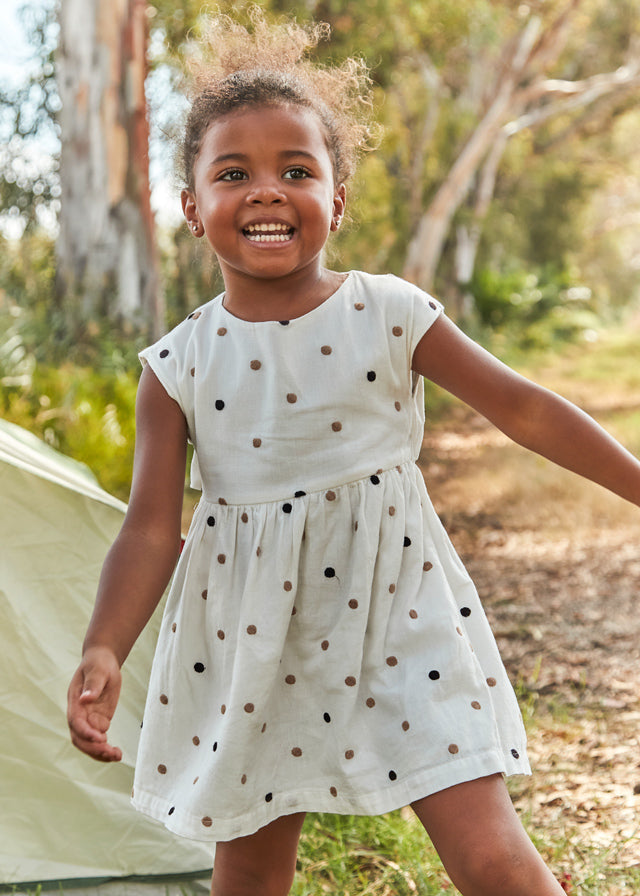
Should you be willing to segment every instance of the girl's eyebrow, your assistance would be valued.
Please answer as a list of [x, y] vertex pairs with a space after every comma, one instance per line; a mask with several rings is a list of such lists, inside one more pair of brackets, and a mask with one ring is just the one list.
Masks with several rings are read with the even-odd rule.
[[[210, 167], [232, 160], [247, 162], [249, 161], [249, 155], [239, 152], [229, 152], [216, 157], [210, 162]], [[302, 149], [283, 150], [280, 154], [283, 158], [304, 157], [313, 161], [317, 159], [314, 154]]]

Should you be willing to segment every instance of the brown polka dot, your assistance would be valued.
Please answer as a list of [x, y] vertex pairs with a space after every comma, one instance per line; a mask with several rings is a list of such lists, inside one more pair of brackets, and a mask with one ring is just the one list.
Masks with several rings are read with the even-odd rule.
[[195, 377], [195, 367], [192, 367], [190, 371], [190, 373], [191, 377]]
[[470, 706], [476, 710], [480, 710], [481, 708], [481, 704], [477, 701], [472, 701]]
[[224, 564], [226, 561], [226, 555], [222, 553], [217, 556], [217, 559], [220, 564]]
[[375, 702], [374, 698], [370, 697], [366, 699], [366, 703], [367, 707], [372, 708], [376, 705]]
[[336, 494], [334, 491], [330, 490], [326, 492], [325, 497], [327, 501], [334, 501], [336, 498]]
[[356, 599], [353, 599], [349, 600], [348, 605], [351, 609], [357, 609], [358, 605], [358, 601]]
[[199, 311], [195, 311], [197, 312], [194, 312], [189, 315], [189, 319], [195, 320], [199, 318], [201, 316], [201, 312]]
[[291, 581], [287, 580], [286, 580], [283, 585], [284, 590], [288, 592], [292, 590], [293, 586]]
[[157, 766], [157, 770], [159, 774], [163, 775], [167, 773], [167, 769], [165, 765], [164, 764], [160, 764]]
[[222, 704], [220, 710], [223, 715], [226, 713], [226, 705], [224, 704]]
[[163, 694], [161, 694], [159, 699], [160, 699], [161, 704], [166, 705], [167, 705], [169, 701], [167, 695]]
[[345, 759], [349, 760], [353, 758], [354, 758], [354, 752], [352, 749], [348, 749], [350, 750], [345, 751]]
[[262, 552], [262, 550], [260, 546], [259, 545], [256, 549], [256, 556], [259, 557], [261, 556]]
[[390, 584], [388, 589], [390, 594], [394, 594], [396, 590], [396, 585], [394, 584]]
[[257, 633], [257, 627], [254, 625], [249, 625], [246, 630], [249, 635], [253, 635]]
[[222, 336], [226, 335], [227, 331], [228, 330], [224, 327], [220, 327], [217, 331], [217, 334], [221, 336]]
[[291, 753], [294, 757], [299, 757], [302, 755], [302, 751], [300, 747], [296, 747], [292, 748]]
[[192, 741], [195, 746], [197, 746], [200, 744], [200, 740], [198, 736], [194, 736], [192, 739]]
[[355, 521], [353, 527], [356, 532], [358, 531], [358, 521]]
[[241, 515], [241, 521], [246, 524], [248, 521], [248, 516], [246, 512], [243, 512]]
[[224, 506], [228, 505], [227, 504], [227, 500], [221, 497], [218, 500], [219, 505]]
[[386, 662], [388, 666], [393, 667], [397, 665], [398, 661], [396, 657], [394, 656], [391, 656], [387, 657]]
[[194, 785], [198, 782], [199, 778], [199, 776], [196, 776], [193, 781], [193, 785]]
[[297, 402], [297, 395], [294, 393], [288, 393], [286, 397], [288, 403], [293, 404]]
[[241, 784], [245, 785], [247, 781], [247, 777], [246, 774], [243, 774], [241, 777]]
[[291, 613], [292, 616], [294, 616], [297, 614], [297, 610], [296, 606], [293, 606]]
[[459, 747], [455, 744], [450, 744], [448, 748], [449, 752], [454, 755], [458, 753], [459, 751]]
[[250, 368], [253, 370], [259, 370], [262, 366], [260, 361], [255, 359], [250, 362]]
[[456, 632], [461, 636], [463, 636], [463, 633], [459, 626], [456, 627]]
[[410, 727], [410, 723], [406, 720], [402, 722], [402, 728], [404, 732], [408, 731]]
[[261, 447], [262, 441], [260, 438], [254, 438], [253, 441], [253, 445], [256, 449], [257, 448]]
[[388, 512], [390, 516], [394, 516], [396, 512], [396, 508], [394, 506], [390, 506], [388, 510]]
[[218, 630], [217, 632], [217, 636], [220, 640], [224, 640], [225, 638], [225, 632], [222, 630]]
[[330, 789], [330, 793], [333, 797], [337, 797], [337, 790], [335, 786], [331, 786]]
[[418, 614], [416, 610], [415, 609], [411, 609], [409, 612], [409, 614], [410, 618], [415, 620], [416, 619], [418, 618]]
[[296, 680], [295, 676], [292, 674], [288, 674], [285, 678], [285, 682], [290, 685], [295, 684]]
[[358, 302], [354, 304], [354, 308], [359, 311], [364, 309], [365, 305], [363, 303], [359, 302]]
[[486, 679], [486, 682], [489, 687], [495, 687], [497, 684], [496, 678], [490, 677]]
[[213, 823], [212, 819], [208, 816], [204, 816], [201, 820], [202, 825], [206, 827], [211, 827]]
[[397, 412], [401, 411], [401, 404], [399, 401], [395, 401], [394, 406]]
[[207, 600], [208, 596], [208, 589], [204, 589], [201, 593], [201, 596], [203, 600]]
[[356, 685], [356, 678], [353, 676], [347, 676], [345, 679], [345, 684], [350, 687], [352, 687]]
[[402, 327], [398, 326], [393, 326], [392, 331], [393, 335], [397, 337], [401, 336], [403, 333], [403, 331]]
[[177, 624], [174, 622], [171, 627], [172, 632], [174, 632], [175, 633], [177, 628]]
[[322, 354], [327, 356], [331, 354], [332, 350], [331, 346], [325, 345], [324, 344], [321, 348], [321, 352]]
[[323, 651], [326, 651], [329, 647], [330, 642], [327, 640], [323, 640], [321, 644], [321, 647]]
[[255, 707], [253, 703], [246, 703], [244, 706], [244, 711], [247, 713], [251, 713], [254, 711]]
[[334, 421], [331, 426], [331, 427], [334, 432], [338, 432], [342, 430], [342, 423], [339, 421]]
[[263, 733], [265, 732], [267, 727], [267, 723], [265, 722], [262, 727], [261, 729], [261, 733]]
[[427, 572], [431, 570], [433, 568], [433, 564], [431, 562], [427, 561], [423, 564], [423, 571]]

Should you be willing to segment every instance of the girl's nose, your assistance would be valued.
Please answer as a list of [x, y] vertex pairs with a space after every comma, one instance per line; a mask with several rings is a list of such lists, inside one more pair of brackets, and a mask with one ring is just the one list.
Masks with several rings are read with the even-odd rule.
[[247, 200], [253, 204], [270, 204], [283, 202], [285, 197], [280, 185], [276, 180], [266, 179], [255, 183], [247, 196]]

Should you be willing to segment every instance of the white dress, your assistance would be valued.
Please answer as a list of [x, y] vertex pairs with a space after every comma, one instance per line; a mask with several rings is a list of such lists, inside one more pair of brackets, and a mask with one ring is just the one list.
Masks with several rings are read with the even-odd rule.
[[303, 811], [378, 815], [447, 787], [491, 773], [529, 773], [525, 735], [517, 702], [477, 595], [430, 502], [416, 461], [423, 437], [423, 380], [411, 373], [411, 359], [418, 341], [443, 311], [439, 302], [399, 278], [351, 272], [338, 290], [319, 307], [292, 321], [246, 322], [228, 313], [219, 295], [141, 354], [185, 415], [195, 451], [191, 484], [203, 490], [170, 590], [151, 676], [134, 783], [133, 805], [180, 835], [200, 840], [227, 840], [252, 833], [280, 815]]

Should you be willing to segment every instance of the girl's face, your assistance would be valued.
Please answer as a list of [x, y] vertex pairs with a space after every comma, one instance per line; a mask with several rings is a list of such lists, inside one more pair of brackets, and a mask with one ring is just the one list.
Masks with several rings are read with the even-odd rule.
[[307, 108], [288, 105], [277, 105], [243, 110], [229, 114], [213, 122], [206, 133], [194, 166], [194, 191], [183, 190], [182, 203], [185, 216], [194, 233], [206, 236], [218, 258], [227, 289], [249, 285], [248, 280], [276, 280], [307, 273], [313, 278], [321, 271], [321, 253], [330, 231], [337, 229], [345, 207], [345, 187], [334, 185], [333, 168], [321, 123], [316, 114]]

